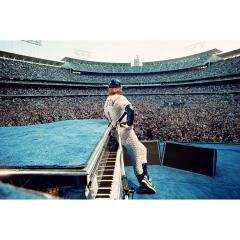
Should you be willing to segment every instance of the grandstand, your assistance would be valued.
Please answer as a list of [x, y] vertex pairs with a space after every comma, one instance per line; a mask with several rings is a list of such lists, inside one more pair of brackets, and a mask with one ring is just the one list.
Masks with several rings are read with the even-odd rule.
[[204, 53], [174, 60], [150, 62], [143, 63], [143, 66], [131, 67], [130, 63], [103, 63], [64, 58], [62, 62], [44, 60], [30, 57], [25, 57], [21, 55], [0, 52], [0, 80], [6, 80], [37, 81], [69, 83], [72, 82], [82, 84], [87, 84], [104, 85], [112, 78], [117, 78], [121, 80], [124, 85], [135, 84], [163, 84], [175, 82], [207, 81], [215, 79], [222, 79], [235, 77], [239, 77], [240, 69], [239, 70], [240, 58], [238, 55], [237, 57], [210, 63], [209, 65], [209, 60], [213, 54], [216, 54], [217, 50], [212, 50]]
[[147, 62], [143, 62], [141, 66], [134, 66], [132, 67], [130, 63], [114, 63], [98, 62], [86, 61], [69, 58], [65, 58], [61, 59], [66, 63], [62, 66], [73, 70], [83, 72], [88, 72], [114, 73], [147, 73], [162, 72], [166, 72], [176, 70], [191, 68], [195, 68], [204, 64], [212, 55], [221, 52], [217, 48], [209, 51], [189, 56], [180, 58], [161, 61]]
[[[211, 114], [211, 107], [220, 110], [212, 116], [207, 125], [211, 135], [203, 137], [199, 128], [195, 139], [202, 141], [211, 141], [212, 136], [222, 130], [212, 129], [213, 122], [222, 115], [233, 114], [235, 117], [233, 121], [237, 121], [239, 112], [238, 108], [240, 88], [240, 58], [238, 49], [224, 54], [216, 48], [205, 52], [179, 58], [161, 61], [143, 62], [142, 66], [133, 66], [129, 63], [116, 63], [87, 61], [66, 57], [58, 62], [0, 51], [0, 79], [1, 115], [1, 126], [26, 125], [69, 119], [102, 118], [102, 105], [107, 94], [106, 89], [108, 81], [112, 78], [117, 78], [122, 81], [124, 92], [134, 104], [138, 115], [137, 120], [140, 125], [135, 127], [139, 137], [143, 140], [149, 139], [148, 133], [138, 126], [145, 126], [145, 117], [153, 112], [154, 126], [151, 128], [160, 130], [157, 126], [160, 120], [158, 115], [163, 113], [161, 107], [184, 106], [190, 110], [187, 117], [191, 117], [192, 109], [191, 103], [198, 103], [206, 113]], [[153, 139], [192, 141], [191, 137], [180, 134], [168, 136], [156, 131], [153, 135]], [[237, 133], [225, 133], [224, 141], [239, 142], [239, 138]], [[175, 114], [177, 118], [182, 117], [173, 108], [169, 114]], [[145, 115], [143, 110], [148, 107], [148, 111]], [[164, 109], [165, 115], [168, 110]], [[210, 105], [207, 109], [206, 103]], [[173, 125], [173, 121], [168, 124]]]
[[60, 66], [64, 63], [61, 62], [50, 60], [38, 58], [24, 55], [17, 54], [3, 51], [0, 51], [0, 58], [13, 60], [17, 61], [21, 61], [31, 63], [38, 63], [44, 65], [56, 66]]

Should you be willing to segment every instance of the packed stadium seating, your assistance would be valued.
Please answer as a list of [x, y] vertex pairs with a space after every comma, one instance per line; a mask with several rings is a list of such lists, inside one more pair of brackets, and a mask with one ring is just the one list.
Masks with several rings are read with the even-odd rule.
[[[13, 59], [0, 57], [0, 97], [1, 101], [0, 108], [0, 126], [18, 126], [34, 124], [39, 124], [70, 119], [103, 118], [103, 105], [107, 95], [106, 85], [111, 78], [119, 78], [123, 84], [123, 91], [132, 103], [136, 112], [135, 123], [135, 129], [138, 136], [141, 140], [167, 140], [193, 142], [191, 141], [212, 142], [216, 136], [221, 136], [222, 141], [228, 143], [240, 143], [240, 131], [239, 127], [240, 115], [240, 57], [231, 58], [226, 60], [222, 60], [209, 64], [206, 60], [210, 57], [207, 52], [199, 55], [172, 60], [144, 63], [142, 67], [132, 67], [128, 64], [87, 62], [79, 60], [75, 61], [71, 59], [71, 64], [67, 64], [70, 59], [65, 58], [66, 62], [62, 66], [58, 63], [51, 62], [51, 66], [42, 62], [32, 62], [21, 59]], [[125, 69], [133, 69], [131, 73]], [[150, 84], [159, 84], [154, 86]]]
[[[239, 95], [184, 95], [175, 95], [153, 96], [147, 95], [129, 96], [129, 99], [133, 105], [136, 113], [135, 120], [135, 129], [138, 136], [141, 140], [154, 140], [190, 141], [212, 142], [215, 135], [220, 135], [225, 143], [239, 143], [239, 137], [240, 131], [239, 127], [240, 107], [240, 99]], [[72, 119], [104, 118], [103, 113], [103, 106], [106, 96], [90, 96], [86, 97], [80, 96], [76, 97], [21, 98], [21, 97], [10, 99], [9, 98], [1, 99], [0, 112], [0, 126], [19, 126], [44, 123]]]
[[[195, 94], [199, 93], [210, 94], [226, 94], [238, 91], [240, 94], [239, 84], [237, 83], [228, 84], [228, 83], [216, 83], [212, 85], [208, 85], [204, 84], [199, 86], [198, 85], [166, 87], [164, 86], [159, 87], [155, 87], [147, 86], [143, 88], [133, 87], [124, 87], [122, 92], [126, 95], [143, 95], [141, 94], [150, 95], [154, 95], [158, 94], [162, 95], [181, 94]], [[107, 95], [106, 87], [98, 88], [73, 87], [71, 86], [67, 87], [59, 86], [60, 87], [47, 85], [48, 86], [39, 86], [19, 85], [15, 84], [10, 86], [8, 85], [2, 85], [0, 89], [0, 96], [14, 96], [18, 95], [31, 96], [29, 95], [38, 96], [36, 95], [43, 96], [43, 95], [50, 96], [56, 96], [79, 95]]]
[[47, 66], [43, 64], [26, 62], [17, 60], [13, 60], [0, 58], [0, 78], [24, 80], [30, 80], [34, 81], [39, 80], [49, 81], [70, 82], [97, 84], [106, 84], [111, 78], [119, 78], [123, 84], [140, 84], [161, 83], [189, 81], [202, 80], [212, 78], [219, 78], [229, 76], [240, 75], [240, 57], [230, 59], [219, 61], [219, 62], [208, 64], [195, 68], [187, 68], [183, 70], [179, 69], [174, 71], [163, 72], [163, 71], [148, 73], [111, 73], [105, 73], [103, 70], [97, 73], [95, 72], [73, 71], [72, 69], [67, 69], [57, 66]]

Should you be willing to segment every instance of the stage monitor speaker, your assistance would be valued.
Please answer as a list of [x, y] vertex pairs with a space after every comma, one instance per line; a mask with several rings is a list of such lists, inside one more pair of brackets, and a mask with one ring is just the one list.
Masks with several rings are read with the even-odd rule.
[[[147, 142], [142, 142], [143, 144], [147, 149], [147, 157], [148, 165], [160, 165], [160, 161], [159, 146], [159, 142], [157, 141], [145, 141]], [[132, 166], [132, 164], [129, 156], [125, 148], [123, 146], [124, 154], [124, 162], [125, 166]]]
[[216, 167], [217, 153], [216, 149], [212, 149], [194, 146], [166, 142], [165, 145], [163, 155], [163, 165], [166, 166], [170, 167], [184, 170], [209, 176], [214, 176], [215, 174]]

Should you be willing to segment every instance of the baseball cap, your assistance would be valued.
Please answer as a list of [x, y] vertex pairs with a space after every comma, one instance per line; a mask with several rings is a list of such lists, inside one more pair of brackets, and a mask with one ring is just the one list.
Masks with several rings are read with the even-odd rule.
[[108, 88], [116, 88], [121, 87], [121, 82], [117, 79], [114, 79], [110, 80], [110, 81], [108, 85]]

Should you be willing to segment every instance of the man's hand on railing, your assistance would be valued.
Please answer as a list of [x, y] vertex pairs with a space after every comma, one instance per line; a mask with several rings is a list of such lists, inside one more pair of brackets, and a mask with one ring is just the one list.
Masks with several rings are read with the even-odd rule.
[[109, 124], [109, 127], [113, 128], [116, 127], [116, 123], [117, 122], [113, 121]]

